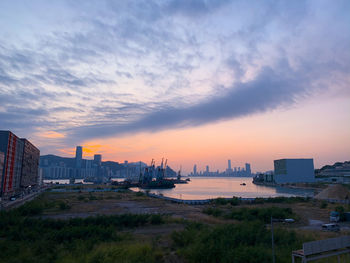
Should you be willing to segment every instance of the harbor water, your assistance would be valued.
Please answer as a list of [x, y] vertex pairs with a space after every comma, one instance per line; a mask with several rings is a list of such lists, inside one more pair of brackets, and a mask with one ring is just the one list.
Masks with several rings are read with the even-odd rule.
[[[244, 177], [233, 177], [229, 178], [217, 177], [190, 177], [191, 181], [187, 184], [176, 184], [176, 187], [171, 189], [150, 189], [149, 192], [155, 194], [179, 199], [190, 200], [196, 200], [209, 199], [221, 197], [229, 198], [235, 196], [245, 198], [253, 198], [260, 197], [264, 198], [271, 197], [277, 197], [281, 196], [288, 197], [294, 196], [311, 197], [314, 195], [314, 191], [310, 189], [302, 189], [256, 185], [252, 183], [252, 178]], [[135, 191], [146, 191], [138, 188], [131, 188]]]
[[[190, 177], [191, 181], [187, 184], [176, 184], [176, 187], [171, 189], [152, 189], [146, 190], [151, 193], [179, 199], [190, 200], [199, 200], [216, 198], [221, 197], [229, 198], [235, 196], [245, 198], [251, 198], [262, 197], [262, 198], [283, 196], [288, 197], [295, 196], [312, 197], [315, 192], [311, 189], [302, 189], [256, 185], [252, 183], [252, 178], [244, 177], [233, 177], [229, 178], [217, 177]], [[68, 184], [70, 180], [44, 180], [45, 183], [51, 183]], [[130, 189], [134, 191], [147, 191], [136, 187]], [[82, 179], [77, 179], [76, 182], [82, 182]], [[119, 181], [125, 179], [117, 179]]]

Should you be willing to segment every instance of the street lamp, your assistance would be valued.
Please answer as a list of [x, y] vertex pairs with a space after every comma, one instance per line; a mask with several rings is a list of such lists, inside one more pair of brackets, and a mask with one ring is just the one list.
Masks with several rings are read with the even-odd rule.
[[273, 220], [274, 220], [272, 216], [271, 217], [271, 234], [272, 250], [272, 262], [275, 263], [275, 257], [274, 242], [273, 227]]

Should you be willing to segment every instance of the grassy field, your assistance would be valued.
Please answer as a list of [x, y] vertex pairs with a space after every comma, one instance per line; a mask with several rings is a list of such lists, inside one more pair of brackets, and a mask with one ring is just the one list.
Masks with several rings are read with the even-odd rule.
[[[322, 232], [311, 229], [301, 229], [308, 224], [308, 218], [320, 220], [327, 219], [329, 211], [334, 210], [336, 205], [317, 202], [307, 199], [280, 198], [267, 200], [258, 200], [254, 203], [242, 203], [237, 197], [230, 200], [218, 199], [205, 206], [191, 206], [173, 203], [148, 197], [142, 193], [135, 193], [130, 191], [116, 192], [92, 192], [46, 192], [34, 200], [16, 209], [0, 213], [0, 262], [123, 262], [271, 262], [271, 235], [269, 223], [271, 215], [276, 218], [293, 218], [297, 220], [294, 224], [275, 223], [276, 262], [291, 262], [291, 250], [301, 249], [303, 242], [333, 237], [348, 232], [336, 233]], [[318, 262], [337, 262], [335, 260]], [[344, 206], [344, 211], [349, 208]]]

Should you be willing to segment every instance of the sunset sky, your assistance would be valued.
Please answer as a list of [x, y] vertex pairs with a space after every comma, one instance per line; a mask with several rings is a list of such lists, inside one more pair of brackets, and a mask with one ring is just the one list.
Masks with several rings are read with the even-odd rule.
[[339, 161], [350, 160], [350, 0], [281, 1], [177, 0], [96, 1], [84, 0], [56, 1], [32, 0], [23, 1], [1, 0], [0, 5], [0, 130], [12, 130], [17, 136], [28, 138], [41, 150], [41, 154], [53, 154], [73, 157], [76, 145], [84, 146], [84, 156], [89, 158], [96, 153], [103, 154], [103, 160], [151, 162], [152, 157], [159, 162], [165, 157], [172, 168], [190, 172], [195, 164], [203, 171], [208, 164], [211, 170], [225, 170], [228, 158], [232, 160], [232, 166], [244, 166], [245, 161], [251, 163], [253, 172], [273, 169], [273, 159], [299, 157], [314, 158], [316, 168]]

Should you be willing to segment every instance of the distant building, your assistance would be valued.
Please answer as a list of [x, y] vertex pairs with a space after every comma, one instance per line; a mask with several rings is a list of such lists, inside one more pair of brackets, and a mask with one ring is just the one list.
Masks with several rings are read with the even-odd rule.
[[196, 175], [197, 173], [197, 165], [195, 164], [193, 168], [193, 174]]
[[350, 183], [350, 161], [346, 161], [344, 162], [337, 162], [332, 165], [326, 165], [324, 166], [320, 169], [316, 169], [315, 172], [316, 180], [319, 181], [338, 183]]
[[206, 173], [209, 173], [209, 166], [207, 164], [206, 169]]
[[315, 182], [315, 178], [314, 169], [313, 159], [281, 159], [279, 160], [274, 160], [274, 179], [275, 183], [279, 184], [284, 183], [311, 182]]
[[82, 167], [82, 146], [77, 146], [76, 149], [76, 153], [75, 157], [76, 163], [76, 168], [79, 169]]
[[245, 166], [245, 172], [247, 176], [250, 176], [251, 174], [251, 167], [249, 163], [246, 163]]
[[95, 154], [94, 157], [94, 164], [98, 165], [96, 166], [101, 166], [102, 160], [102, 155], [100, 154]]
[[19, 138], [16, 135], [9, 131], [0, 131], [0, 196], [7, 198], [19, 194], [29, 187], [36, 186], [38, 185], [38, 178], [39, 172], [38, 168], [40, 155], [40, 151], [31, 143], [28, 140]]

